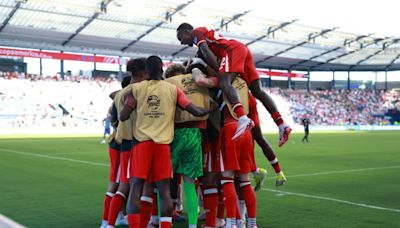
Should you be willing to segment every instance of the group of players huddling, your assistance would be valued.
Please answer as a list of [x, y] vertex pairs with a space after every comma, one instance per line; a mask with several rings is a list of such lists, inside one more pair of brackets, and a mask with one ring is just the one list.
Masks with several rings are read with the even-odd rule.
[[[276, 186], [283, 185], [286, 179], [271, 147], [262, 135], [257, 110], [256, 98], [264, 105], [279, 128], [279, 146], [283, 145], [288, 139], [291, 129], [283, 120], [273, 100], [263, 90], [249, 49], [243, 44], [235, 40], [226, 39], [213, 30], [202, 27], [194, 29], [189, 23], [183, 23], [177, 29], [177, 37], [181, 44], [198, 47], [197, 56], [186, 64], [173, 64], [164, 71], [162, 60], [157, 56], [129, 60], [127, 67], [127, 73], [122, 82], [122, 89], [109, 95], [114, 100], [109, 112], [114, 130], [109, 140], [110, 170], [109, 184], [105, 198], [101, 227], [112, 227], [124, 220], [124, 213], [130, 227], [171, 227], [180, 184], [182, 177], [189, 228], [197, 227], [199, 208], [197, 192], [201, 192], [205, 214], [205, 223], [202, 227], [257, 227], [256, 218], [256, 200], [255, 191], [260, 189], [266, 171], [256, 167], [254, 156], [254, 139], [258, 144], [277, 174]], [[253, 191], [250, 181], [249, 173], [254, 173], [256, 185]]]

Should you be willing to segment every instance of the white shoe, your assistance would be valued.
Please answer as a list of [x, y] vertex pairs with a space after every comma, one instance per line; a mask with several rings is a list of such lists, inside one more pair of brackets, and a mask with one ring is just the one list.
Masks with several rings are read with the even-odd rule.
[[123, 225], [128, 226], [128, 222], [126, 217], [122, 214], [124, 213], [119, 212], [117, 219], [115, 223], [115, 226], [118, 226]]
[[252, 129], [254, 127], [254, 123], [251, 119], [244, 115], [245, 116], [241, 116], [238, 120], [237, 128], [235, 133], [232, 138], [232, 140], [236, 140], [237, 139], [242, 135], [248, 130]]
[[107, 228], [108, 222], [107, 220], [102, 220], [100, 228]]
[[220, 218], [216, 218], [216, 227], [220, 228], [221, 227], [225, 227], [225, 223], [226, 225], [225, 219]]
[[107, 142], [104, 140], [103, 140], [99, 143], [104, 144]]
[[237, 228], [246, 228], [246, 223], [244, 219], [238, 219], [237, 218], [236, 223]]

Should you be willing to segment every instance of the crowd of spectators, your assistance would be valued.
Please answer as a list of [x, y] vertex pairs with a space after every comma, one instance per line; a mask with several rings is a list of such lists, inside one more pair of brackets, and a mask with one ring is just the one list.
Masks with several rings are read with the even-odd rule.
[[16, 73], [0, 73], [0, 127], [70, 127], [101, 126], [101, 122], [107, 114], [111, 101], [107, 94], [120, 88], [119, 83], [117, 79], [70, 77], [66, 77], [62, 81], [59, 76], [44, 77], [39, 75]]
[[[62, 81], [59, 75], [43, 77], [39, 75], [19, 73], [0, 72], [0, 126], [15, 127], [30, 127], [34, 126], [43, 127], [76, 127], [101, 125], [101, 121], [106, 115], [111, 102], [107, 94], [120, 88], [117, 78], [99, 78], [66, 77]], [[384, 115], [388, 109], [395, 109], [400, 110], [400, 90], [385, 91], [381, 90], [365, 90], [359, 89], [349, 90], [315, 90], [308, 92], [304, 90], [291, 90], [276, 88], [266, 89], [276, 102], [285, 119], [291, 124], [301, 124], [301, 120], [307, 116], [310, 120], [312, 125], [385, 125], [390, 124], [388, 120]], [[267, 115], [260, 104], [260, 117]], [[269, 120], [260, 120], [265, 123]]]
[[270, 93], [283, 97], [284, 100], [290, 103], [290, 112], [295, 123], [300, 123], [302, 119], [307, 115], [310, 119], [312, 124], [317, 125], [386, 125], [391, 123], [383, 116], [388, 110], [393, 108], [400, 109], [400, 90], [391, 90], [387, 91], [381, 90], [364, 90], [360, 89], [346, 90], [315, 90], [308, 92], [305, 90], [292, 90], [270, 89]]

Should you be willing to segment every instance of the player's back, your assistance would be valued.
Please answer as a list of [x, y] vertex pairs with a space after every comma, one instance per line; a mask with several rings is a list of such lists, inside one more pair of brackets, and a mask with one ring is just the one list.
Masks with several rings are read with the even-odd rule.
[[161, 80], [146, 80], [132, 86], [132, 93], [137, 102], [137, 106], [135, 111], [137, 116], [134, 121], [134, 127], [133, 131], [135, 138], [139, 141], [152, 140], [157, 143], [168, 144], [172, 142], [174, 131], [173, 133], [174, 119], [176, 109], [177, 97], [176, 86]]
[[204, 27], [200, 27], [193, 30], [194, 40], [194, 44], [198, 45], [201, 40], [206, 40], [207, 44], [213, 53], [218, 57], [224, 57], [226, 54], [227, 49], [232, 48], [238, 45], [244, 45], [244, 44], [236, 40], [232, 39], [228, 39], [219, 34], [217, 31], [211, 29], [209, 30]]

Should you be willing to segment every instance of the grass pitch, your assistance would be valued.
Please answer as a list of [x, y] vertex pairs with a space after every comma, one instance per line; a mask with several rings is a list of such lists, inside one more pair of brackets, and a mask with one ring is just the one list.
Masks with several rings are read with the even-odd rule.
[[[269, 170], [269, 176], [262, 190], [257, 193], [258, 214], [257, 219], [260, 228], [269, 227], [400, 227], [400, 132], [389, 131], [385, 132], [377, 132], [310, 134], [310, 143], [301, 144], [301, 134], [293, 134], [288, 144], [281, 148], [277, 148], [277, 135], [266, 135], [276, 150], [282, 168], [288, 178], [288, 182], [281, 188], [274, 187], [275, 177], [272, 169], [257, 146], [256, 153], [258, 165]], [[99, 143], [101, 137], [33, 137], [6, 137], [2, 136], [0, 140], [0, 213], [28, 227], [98, 227], [101, 221], [102, 203], [108, 180], [108, 159], [107, 146]], [[178, 225], [174, 227], [188, 227], [185, 225]]]

